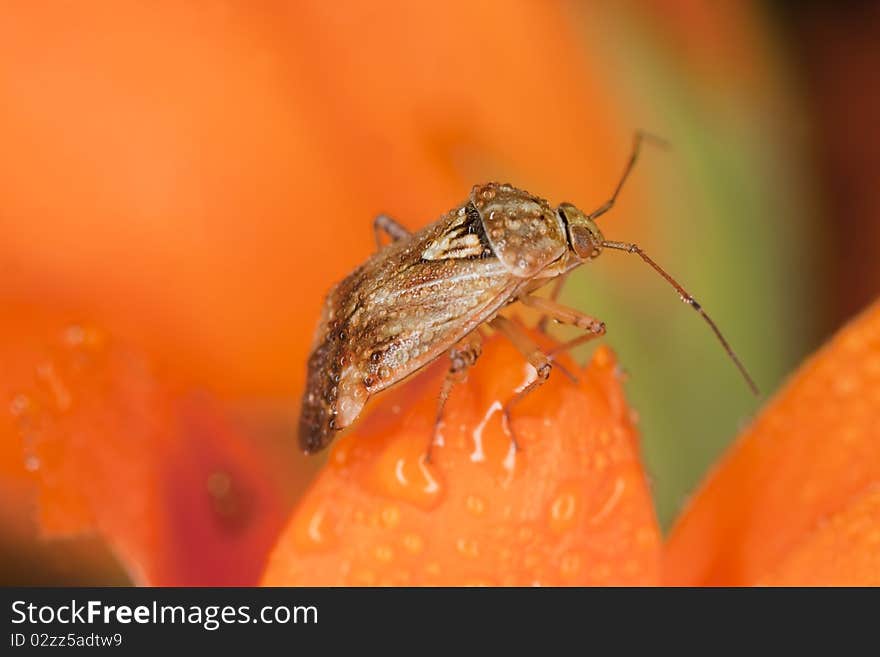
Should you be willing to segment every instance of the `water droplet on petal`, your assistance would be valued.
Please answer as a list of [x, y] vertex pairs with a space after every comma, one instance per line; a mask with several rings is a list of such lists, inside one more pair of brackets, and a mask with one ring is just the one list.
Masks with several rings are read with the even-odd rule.
[[433, 467], [426, 463], [426, 443], [405, 435], [384, 450], [372, 470], [370, 480], [373, 487], [381, 494], [392, 499], [405, 501], [426, 510], [434, 508], [442, 499], [443, 488], [438, 474]]
[[560, 564], [560, 574], [565, 578], [570, 578], [575, 576], [579, 572], [581, 564], [581, 560], [579, 555], [572, 552], [568, 552], [563, 555]]
[[403, 536], [403, 545], [406, 550], [414, 554], [417, 554], [423, 550], [424, 546], [424, 540], [418, 534], [410, 533]]
[[12, 399], [9, 406], [10, 413], [15, 417], [21, 417], [29, 413], [33, 410], [33, 403], [30, 397], [24, 394], [16, 394]]
[[479, 556], [479, 545], [475, 539], [467, 537], [459, 537], [456, 542], [456, 550], [463, 556], [470, 558], [475, 558]]
[[392, 561], [394, 556], [393, 550], [390, 546], [384, 545], [378, 545], [374, 550], [374, 557], [379, 561], [384, 563], [388, 563]]
[[67, 386], [61, 378], [52, 362], [47, 362], [38, 366], [36, 371], [37, 377], [49, 391], [55, 403], [56, 408], [59, 412], [63, 413], [69, 410], [72, 404], [72, 396]]
[[474, 495], [468, 495], [465, 501], [465, 508], [472, 514], [478, 516], [482, 515], [485, 510], [485, 503], [483, 499]]
[[573, 527], [576, 522], [581, 505], [581, 499], [578, 491], [572, 487], [563, 487], [552, 501], [549, 510], [548, 527], [555, 532], [563, 532]]
[[382, 510], [381, 515], [382, 524], [387, 528], [393, 528], [398, 524], [400, 517], [400, 510], [395, 506], [387, 506]]

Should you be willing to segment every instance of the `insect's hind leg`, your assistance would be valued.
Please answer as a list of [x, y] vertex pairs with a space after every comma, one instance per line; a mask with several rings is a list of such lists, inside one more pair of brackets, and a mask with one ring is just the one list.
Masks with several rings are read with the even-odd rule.
[[433, 446], [437, 443], [440, 426], [442, 422], [444, 410], [450, 394], [456, 384], [462, 382], [466, 379], [468, 370], [475, 364], [482, 351], [482, 336], [478, 329], [461, 341], [455, 346], [449, 350], [450, 366], [442, 385], [439, 398], [435, 420], [430, 440], [425, 457], [427, 463], [431, 462]]
[[511, 421], [511, 409], [529, 394], [547, 381], [553, 366], [550, 359], [521, 327], [506, 317], [499, 316], [490, 321], [490, 326], [506, 337], [521, 353], [536, 370], [536, 378], [509, 399], [502, 409], [505, 425], [508, 429], [514, 448], [520, 449]]
[[404, 226], [389, 216], [381, 214], [376, 216], [373, 222], [373, 226], [377, 248], [380, 251], [383, 247], [382, 237], [383, 233], [389, 236], [393, 242], [407, 237], [411, 234]]

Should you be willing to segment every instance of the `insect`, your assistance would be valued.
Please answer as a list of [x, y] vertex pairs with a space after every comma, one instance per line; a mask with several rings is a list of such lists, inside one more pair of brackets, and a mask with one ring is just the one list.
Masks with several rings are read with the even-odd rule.
[[[663, 277], [694, 310], [705, 320], [754, 393], [758, 394], [756, 385], [712, 319], [694, 298], [636, 244], [606, 240], [595, 222], [614, 205], [637, 160], [644, 140], [661, 141], [645, 133], [637, 133], [627, 165], [610, 199], [588, 214], [565, 202], [553, 209], [547, 201], [508, 184], [490, 183], [474, 186], [467, 200], [415, 234], [384, 214], [373, 221], [378, 251], [330, 291], [325, 302], [307, 368], [307, 383], [300, 410], [299, 443], [305, 453], [315, 453], [325, 448], [339, 431], [353, 424], [370, 396], [404, 379], [447, 352], [451, 363], [439, 395], [435, 433], [454, 383], [463, 380], [480, 355], [480, 325], [487, 324], [508, 338], [536, 370], [536, 378], [510, 398], [503, 410], [508, 427], [513, 406], [549, 378], [553, 355], [542, 352], [524, 329], [498, 312], [515, 301], [533, 307], [547, 317], [586, 331], [556, 351], [566, 349], [605, 334], [604, 322], [555, 302], [566, 275], [575, 268], [598, 257], [606, 248], [637, 255]], [[557, 279], [549, 299], [533, 293], [553, 279]], [[392, 242], [382, 246], [383, 232]]]

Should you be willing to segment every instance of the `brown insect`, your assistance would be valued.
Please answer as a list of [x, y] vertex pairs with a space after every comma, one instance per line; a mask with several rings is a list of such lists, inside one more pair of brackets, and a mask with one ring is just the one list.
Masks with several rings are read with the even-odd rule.
[[[643, 139], [661, 140], [638, 133], [628, 163], [610, 199], [588, 214], [565, 202], [554, 209], [547, 201], [507, 184], [490, 183], [474, 186], [466, 202], [414, 234], [387, 216], [378, 216], [373, 223], [379, 251], [332, 289], [327, 297], [309, 361], [299, 424], [299, 443], [307, 454], [326, 448], [337, 432], [353, 424], [370, 396], [396, 383], [448, 352], [452, 363], [439, 395], [435, 433], [452, 386], [463, 379], [480, 354], [480, 325], [487, 324], [511, 340], [537, 372], [537, 377], [509, 400], [503, 410], [508, 427], [511, 407], [549, 378], [554, 353], [543, 353], [521, 326], [497, 313], [516, 301], [537, 309], [547, 317], [585, 330], [585, 334], [559, 347], [554, 354], [606, 333], [604, 322], [555, 302], [566, 275], [576, 267], [599, 256], [607, 248], [638, 255], [672, 285], [680, 295], [707, 322], [756, 395], [757, 387], [719, 330], [695, 299], [635, 244], [606, 240], [594, 221], [612, 208], [636, 161]], [[552, 279], [557, 279], [549, 299], [532, 294]], [[383, 248], [381, 234], [385, 233], [393, 240]]]

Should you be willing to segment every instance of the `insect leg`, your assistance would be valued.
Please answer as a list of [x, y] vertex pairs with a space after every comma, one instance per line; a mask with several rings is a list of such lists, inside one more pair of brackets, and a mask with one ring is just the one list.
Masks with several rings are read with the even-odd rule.
[[382, 214], [374, 218], [373, 225], [377, 247], [378, 251], [383, 248], [382, 235], [383, 233], [389, 236], [393, 242], [407, 237], [411, 234], [405, 227], [389, 216]]
[[602, 321], [573, 309], [569, 308], [549, 299], [528, 294], [517, 298], [520, 302], [528, 306], [535, 308], [561, 323], [568, 324], [586, 330], [591, 337], [602, 336], [605, 332], [605, 325]]
[[[556, 302], [560, 293], [569, 274], [569, 271], [555, 278], [549, 297], [550, 300]], [[540, 318], [537, 324], [538, 330], [546, 334], [548, 321], [552, 318], [545, 312]]]
[[608, 211], [613, 207], [621, 190], [635, 165], [639, 155], [642, 142], [646, 140], [651, 142], [660, 147], [665, 149], [669, 147], [668, 143], [664, 140], [649, 133], [639, 131], [635, 135], [632, 149], [630, 157], [622, 175], [610, 199], [609, 199], [595, 210], [588, 214], [588, 218], [594, 220]]
[[480, 355], [482, 350], [482, 336], [478, 330], [469, 335], [449, 350], [450, 366], [441, 388], [434, 425], [425, 458], [426, 462], [431, 461], [433, 447], [436, 443], [446, 403], [452, 390], [456, 384], [465, 381], [469, 368], [473, 366]]
[[551, 359], [545, 354], [540, 349], [521, 327], [506, 317], [499, 316], [490, 321], [490, 326], [510, 340], [536, 370], [536, 378], [516, 393], [504, 406], [502, 411], [505, 423], [510, 432], [511, 439], [515, 448], [519, 450], [519, 445], [512, 427], [511, 418], [511, 409], [530, 393], [544, 383], [549, 377], [552, 366]]

